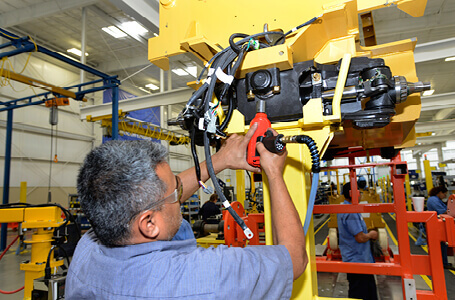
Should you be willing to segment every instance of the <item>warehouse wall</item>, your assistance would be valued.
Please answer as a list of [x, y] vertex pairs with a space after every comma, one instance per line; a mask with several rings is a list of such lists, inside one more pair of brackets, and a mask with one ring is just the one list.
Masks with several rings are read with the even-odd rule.
[[[12, 153], [9, 202], [16, 202], [19, 197], [19, 187], [21, 181], [26, 181], [28, 185], [27, 201], [31, 203], [43, 203], [47, 201], [50, 168], [51, 128], [49, 121], [49, 109], [42, 105], [14, 109], [13, 117]], [[98, 125], [80, 121], [79, 116], [80, 105], [87, 105], [70, 99], [70, 106], [59, 107], [59, 120], [58, 125], [54, 127], [53, 154], [57, 153], [58, 163], [53, 162], [51, 182], [52, 202], [66, 204], [69, 193], [75, 193], [76, 175], [80, 164], [88, 151], [95, 145], [99, 144], [101, 139], [101, 131]], [[67, 86], [79, 83], [79, 71], [75, 69], [71, 71], [40, 59], [37, 54], [33, 54], [26, 68], [22, 74], [58, 86]], [[0, 96], [2, 101], [16, 99], [44, 92], [43, 90], [25, 85], [11, 80], [9, 84], [0, 88]], [[0, 112], [0, 121], [0, 183], [3, 187], [3, 178], [7, 112]], [[28, 55], [23, 54], [9, 59], [15, 71], [19, 72], [24, 68]], [[100, 100], [100, 96], [91, 93], [89, 103]]]

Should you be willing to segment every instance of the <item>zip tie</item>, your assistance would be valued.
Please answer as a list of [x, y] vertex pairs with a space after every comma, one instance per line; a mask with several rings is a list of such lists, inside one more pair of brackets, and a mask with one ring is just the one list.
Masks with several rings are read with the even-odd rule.
[[216, 70], [215, 74], [219, 80], [225, 83], [230, 85], [232, 82], [234, 78], [232, 75], [228, 75], [223, 72], [219, 66]]

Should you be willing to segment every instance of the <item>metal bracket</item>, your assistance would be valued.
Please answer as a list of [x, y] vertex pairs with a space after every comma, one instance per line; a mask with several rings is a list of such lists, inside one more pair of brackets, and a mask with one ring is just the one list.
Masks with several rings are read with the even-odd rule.
[[405, 294], [406, 300], [417, 300], [415, 280], [413, 279], [404, 278], [403, 280], [404, 282]]

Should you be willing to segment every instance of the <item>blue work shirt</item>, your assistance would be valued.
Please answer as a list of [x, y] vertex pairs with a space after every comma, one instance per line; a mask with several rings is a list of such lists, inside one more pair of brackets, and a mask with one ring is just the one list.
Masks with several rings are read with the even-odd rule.
[[183, 219], [182, 220], [181, 226], [180, 226], [178, 231], [175, 235], [172, 240], [175, 241], [180, 240], [193, 239], [195, 238], [194, 233], [191, 226], [187, 220]]
[[[355, 235], [361, 232], [368, 233], [366, 225], [363, 219], [359, 213], [347, 213], [343, 214], [338, 214], [337, 216], [339, 235], [339, 246], [343, 262], [375, 263], [374, 258], [371, 252], [370, 245], [370, 241], [363, 243], [358, 243], [355, 239]], [[345, 200], [343, 204], [352, 204]]]
[[430, 211], [436, 211], [438, 215], [439, 214], [443, 214], [446, 213], [447, 209], [447, 208], [446, 204], [438, 197], [436, 196], [432, 196], [428, 198], [427, 203], [427, 210]]
[[195, 239], [160, 241], [117, 247], [106, 247], [98, 241], [94, 231], [90, 230], [80, 239], [68, 272], [66, 282], [65, 299], [258, 299], [289, 299], [292, 293], [293, 279], [293, 268], [291, 258], [285, 246], [252, 246], [244, 248], [237, 248], [220, 245], [216, 248], [198, 248]]

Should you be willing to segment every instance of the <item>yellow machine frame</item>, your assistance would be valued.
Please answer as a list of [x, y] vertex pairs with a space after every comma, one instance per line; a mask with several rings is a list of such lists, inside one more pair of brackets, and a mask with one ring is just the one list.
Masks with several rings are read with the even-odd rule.
[[[36, 278], [43, 277], [46, 263], [49, 252], [52, 246], [51, 243], [53, 240], [53, 229], [58, 227], [64, 223], [61, 217], [61, 210], [57, 207], [33, 207], [29, 208], [8, 208], [0, 209], [0, 223], [14, 223], [12, 222], [22, 223], [22, 229], [33, 229], [32, 239], [23, 242], [31, 245], [31, 257], [30, 261], [21, 263], [19, 268], [25, 272], [25, 276], [24, 299], [31, 299], [31, 295], [33, 288], [33, 283]], [[63, 260], [55, 260], [52, 252], [50, 258], [50, 267], [53, 268], [63, 265]]]
[[[417, 82], [413, 52], [417, 40], [406, 40], [379, 46], [362, 47], [359, 42], [358, 13], [364, 12], [390, 5], [389, 1], [372, 0], [344, 1], [339, 0], [303, 1], [295, 0], [283, 2], [271, 0], [265, 1], [235, 1], [160, 0], [160, 32], [159, 36], [149, 39], [149, 60], [164, 70], [169, 70], [169, 57], [187, 52], [191, 53], [206, 63], [222, 47], [229, 47], [228, 40], [232, 33], [239, 32], [252, 34], [263, 31], [264, 24], [268, 24], [268, 30], [281, 30], [286, 31], [316, 16], [320, 16], [318, 21], [291, 34], [286, 39], [285, 44], [250, 52], [246, 56], [235, 77], [241, 78], [247, 73], [260, 69], [276, 67], [282, 70], [291, 69], [294, 63], [311, 60], [321, 63], [335, 63], [342, 58], [338, 80], [333, 101], [333, 114], [328, 116], [323, 114], [322, 99], [311, 99], [303, 108], [303, 118], [297, 121], [276, 123], [271, 126], [285, 136], [306, 134], [311, 137], [316, 143], [322, 156], [332, 142], [340, 147], [362, 146], [366, 149], [393, 146], [401, 148], [413, 146], [415, 142], [414, 124], [420, 115], [420, 95], [409, 96], [406, 102], [397, 105], [396, 114], [389, 125], [383, 128], [368, 130], [356, 130], [342, 127], [340, 105], [351, 57], [383, 58], [394, 74], [404, 75], [408, 81]], [[311, 156], [305, 145], [287, 144], [288, 156], [284, 172], [284, 177], [295, 205], [302, 219], [306, 212], [310, 190]], [[319, 299], [318, 293], [313, 224], [311, 223], [306, 239], [307, 252], [309, 256], [309, 264], [303, 275], [294, 282], [292, 299]], [[405, 0], [392, 2], [400, 9], [413, 16], [422, 16], [425, 8], [426, 0]], [[264, 175], [264, 204], [266, 239], [268, 245], [272, 244], [270, 197], [269, 185]], [[248, 130], [243, 115], [235, 110], [226, 132], [231, 133], [244, 133]]]

